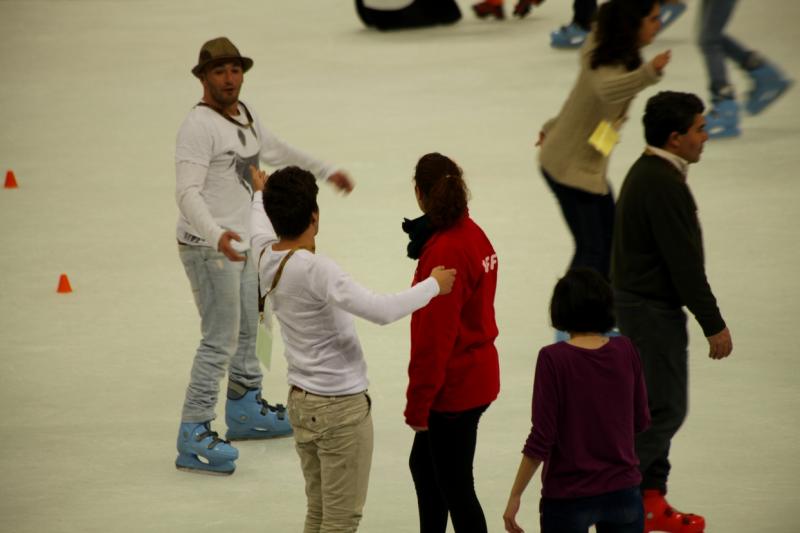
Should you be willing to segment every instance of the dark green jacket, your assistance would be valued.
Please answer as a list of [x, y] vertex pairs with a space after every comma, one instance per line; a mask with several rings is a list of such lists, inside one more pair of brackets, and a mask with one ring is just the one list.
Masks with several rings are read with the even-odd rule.
[[707, 337], [724, 330], [725, 324], [705, 274], [702, 235], [695, 202], [684, 177], [672, 164], [659, 156], [644, 154], [633, 165], [625, 178], [616, 208], [612, 250], [612, 282], [615, 289], [676, 306], [686, 306], [695, 316]]

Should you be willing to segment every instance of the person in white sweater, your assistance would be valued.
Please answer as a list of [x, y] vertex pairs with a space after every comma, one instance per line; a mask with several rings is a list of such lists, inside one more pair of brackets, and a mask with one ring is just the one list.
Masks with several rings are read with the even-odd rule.
[[315, 238], [319, 229], [318, 188], [312, 173], [297, 167], [287, 167], [273, 173], [268, 179], [264, 172], [252, 167], [252, 181], [256, 191], [251, 206], [251, 248], [258, 261], [260, 292], [267, 295], [273, 314], [279, 322], [288, 366], [289, 399], [288, 412], [306, 485], [307, 505], [304, 532], [351, 532], [357, 530], [366, 498], [373, 445], [373, 430], [365, 360], [353, 322], [353, 315], [381, 325], [393, 322], [428, 304], [435, 296], [451, 292], [456, 272], [441, 266], [434, 268], [426, 280], [395, 294], [376, 294], [356, 282], [331, 259], [315, 252]]
[[249, 207], [253, 192], [248, 167], [262, 161], [275, 167], [296, 163], [310, 169], [318, 179], [328, 181], [347, 193], [354, 187], [346, 174], [286, 144], [263, 126], [253, 111], [238, 99], [244, 73], [252, 67], [253, 60], [243, 56], [227, 38], [221, 37], [207, 42], [201, 48], [197, 65], [191, 70], [204, 87], [202, 100], [192, 108], [179, 130], [176, 146], [176, 200], [180, 211], [176, 233], [180, 258], [188, 277], [201, 318], [202, 339], [195, 354], [182, 412], [177, 445], [176, 468], [183, 470], [216, 474], [233, 474], [238, 450], [211, 430], [221, 380], [227, 371], [229, 377], [226, 407], [227, 439], [260, 439], [288, 435], [291, 431], [283, 405], [269, 405], [261, 396], [262, 373], [255, 352], [258, 311], [257, 276], [249, 247]]

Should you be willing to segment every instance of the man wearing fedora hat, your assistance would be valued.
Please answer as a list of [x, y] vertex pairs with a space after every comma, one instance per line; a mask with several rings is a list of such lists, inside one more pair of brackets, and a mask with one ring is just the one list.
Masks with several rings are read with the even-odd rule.
[[[283, 142], [263, 126], [253, 111], [238, 98], [244, 75], [253, 65], [252, 59], [242, 56], [230, 40], [220, 37], [204, 43], [192, 73], [202, 82], [203, 99], [192, 108], [178, 132], [176, 148], [176, 198], [179, 209], [177, 228], [179, 255], [186, 271], [201, 318], [202, 339], [195, 355], [183, 407], [177, 445], [176, 467], [183, 470], [217, 474], [233, 474], [238, 453], [228, 440], [273, 438], [292, 433], [283, 405], [269, 405], [261, 396], [262, 373], [255, 352], [259, 294], [255, 260], [249, 250], [249, 214], [253, 190], [249, 167], [262, 161], [274, 167], [293, 165], [309, 170], [319, 180], [326, 180], [345, 193], [351, 192], [353, 185], [348, 175]], [[222, 440], [211, 428], [221, 380], [227, 367], [228, 373], [226, 412], [227, 440]]]

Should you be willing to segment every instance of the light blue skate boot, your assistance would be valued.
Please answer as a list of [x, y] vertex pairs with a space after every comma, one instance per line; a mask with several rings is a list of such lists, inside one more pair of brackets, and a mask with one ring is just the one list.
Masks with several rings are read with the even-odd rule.
[[288, 420], [285, 407], [281, 404], [271, 405], [261, 398], [261, 389], [248, 390], [237, 399], [229, 387], [226, 405], [226, 421], [228, 428], [226, 439], [233, 440], [267, 439], [292, 435], [292, 428]]
[[739, 136], [741, 132], [739, 128], [739, 112], [738, 103], [733, 99], [726, 99], [714, 103], [712, 108], [706, 116], [706, 130], [710, 139], [730, 138]]
[[563, 26], [550, 34], [551, 42], [551, 48], [572, 49], [581, 47], [584, 43], [589, 32], [574, 22], [567, 26]]
[[685, 12], [686, 8], [686, 4], [682, 2], [669, 2], [667, 3], [663, 3], [660, 8], [660, 19], [661, 27], [659, 31], [663, 31]]
[[790, 88], [793, 82], [785, 77], [777, 68], [765, 61], [761, 66], [755, 69], [747, 71], [748, 75], [752, 78], [754, 85], [752, 90], [748, 95], [745, 105], [746, 110], [752, 114], [758, 114], [775, 101]]
[[178, 470], [215, 475], [231, 475], [235, 469], [234, 461], [238, 458], [238, 450], [232, 446], [226, 441], [219, 439], [218, 434], [210, 429], [210, 422], [201, 423], [191, 422], [185, 422], [180, 425], [177, 443], [178, 456], [175, 463]]
[[[554, 342], [556, 343], [570, 340], [570, 336], [569, 333], [561, 330], [555, 330]], [[603, 334], [608, 337], [615, 337], [622, 336], [618, 328], [615, 327]]]

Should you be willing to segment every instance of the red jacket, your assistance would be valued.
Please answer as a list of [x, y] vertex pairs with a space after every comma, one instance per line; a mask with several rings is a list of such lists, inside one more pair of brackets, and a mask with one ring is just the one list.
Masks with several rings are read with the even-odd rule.
[[462, 411], [491, 403], [499, 393], [499, 363], [494, 341], [498, 334], [494, 310], [494, 302], [498, 267], [497, 256], [485, 233], [466, 215], [452, 227], [434, 234], [424, 246], [414, 276], [413, 285], [426, 279], [433, 268], [440, 265], [458, 270], [451, 294], [436, 297], [426, 306], [413, 313], [411, 321], [411, 355], [405, 415], [407, 425], [427, 427], [430, 410], [449, 412]]

